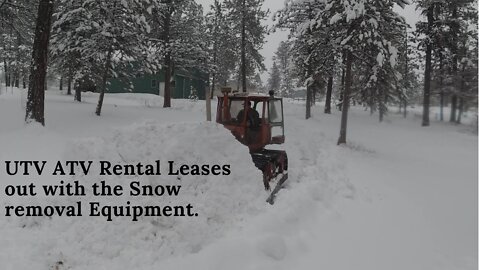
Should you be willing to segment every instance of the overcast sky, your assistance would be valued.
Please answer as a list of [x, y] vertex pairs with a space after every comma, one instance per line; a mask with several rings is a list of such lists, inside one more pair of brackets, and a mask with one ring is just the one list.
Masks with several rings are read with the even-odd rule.
[[[265, 59], [265, 65], [269, 71], [272, 65], [272, 58], [280, 42], [287, 39], [288, 33], [287, 31], [276, 31], [275, 33], [271, 34], [266, 37], [266, 43], [263, 48], [261, 52]], [[416, 11], [414, 5], [410, 5], [402, 9], [398, 7], [395, 10], [405, 17], [408, 23], [413, 27], [416, 22], [420, 19], [420, 15], [418, 11]], [[273, 19], [272, 21], [273, 14], [284, 6], [284, 0], [265, 0], [263, 9], [270, 9], [270, 14], [268, 19], [266, 22], [269, 26], [273, 25]], [[196, 0], [196, 2], [202, 4], [205, 11], [209, 10], [210, 5], [213, 4], [214, 0]], [[265, 83], [268, 77], [268, 71], [262, 74], [262, 79]]]

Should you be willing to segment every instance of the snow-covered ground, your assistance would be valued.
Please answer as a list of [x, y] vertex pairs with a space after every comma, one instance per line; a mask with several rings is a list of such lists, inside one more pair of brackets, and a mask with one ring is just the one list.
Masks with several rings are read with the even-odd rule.
[[[134, 198], [131, 202], [148, 205], [167, 201], [172, 204], [192, 203], [199, 213], [198, 217], [161, 218], [145, 217], [134, 223], [125, 217], [109, 222], [97, 217], [63, 218], [36, 218], [4, 217], [4, 205], [15, 204], [63, 205], [75, 202], [80, 198], [6, 198], [3, 194], [4, 185], [34, 182], [42, 184], [77, 180], [87, 185], [100, 181], [97, 177], [8, 176], [0, 169], [1, 205], [0, 228], [0, 269], [52, 269], [55, 265], [62, 269], [377, 269], [477, 269], [478, 211], [477, 207], [478, 189], [478, 138], [471, 125], [452, 125], [432, 120], [432, 127], [420, 128], [420, 118], [412, 112], [406, 120], [392, 112], [382, 124], [361, 108], [352, 108], [349, 118], [348, 145], [341, 148], [335, 145], [339, 129], [339, 111], [324, 116], [322, 106], [314, 107], [312, 120], [305, 121], [303, 104], [286, 102], [286, 148], [289, 158], [289, 181], [273, 206], [266, 204], [260, 173], [253, 165], [247, 151], [222, 126], [204, 122], [205, 109], [202, 101], [174, 100], [172, 109], [163, 109], [161, 97], [149, 95], [119, 94], [107, 95], [101, 118], [94, 115], [96, 94], [86, 94], [82, 103], [73, 102], [73, 98], [52, 90], [46, 93], [46, 128], [23, 124], [25, 93], [15, 89], [0, 93], [0, 161], [11, 160], [107, 160], [118, 163], [147, 162], [158, 159], [190, 164], [232, 164], [232, 173], [227, 176], [209, 176], [173, 178], [163, 177], [140, 177], [136, 180], [152, 184], [182, 183], [181, 196], [168, 198]], [[101, 178], [111, 183], [125, 184], [135, 178], [124, 176]], [[121, 203], [125, 198], [100, 198], [101, 203]], [[93, 200], [89, 197], [80, 200]]]

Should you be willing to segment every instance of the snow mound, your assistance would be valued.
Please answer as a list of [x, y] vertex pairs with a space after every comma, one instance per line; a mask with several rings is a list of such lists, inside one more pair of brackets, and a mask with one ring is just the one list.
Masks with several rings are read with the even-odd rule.
[[[105, 105], [109, 104], [111, 105], [118, 106], [153, 107], [162, 107], [165, 99], [161, 96], [153, 94], [139, 93], [111, 93], [106, 95], [104, 102]], [[87, 92], [83, 94], [83, 98], [91, 98], [94, 103], [96, 98], [98, 100], [98, 93]]]
[[262, 253], [271, 258], [278, 261], [284, 259], [287, 253], [287, 249], [285, 241], [281, 236], [268, 235], [261, 238], [258, 242], [258, 247], [262, 252]]
[[[83, 216], [74, 218], [62, 217], [22, 219], [17, 222], [10, 222], [11, 230], [20, 231], [14, 235], [22, 235], [25, 251], [27, 257], [19, 258], [28, 261], [30, 266], [26, 268], [46, 269], [60, 261], [68, 269], [96, 269], [100, 266], [104, 269], [150, 269], [150, 266], [168, 257], [183, 255], [199, 252], [203, 247], [222, 236], [228, 229], [251, 216], [257, 215], [266, 209], [265, 199], [267, 195], [263, 188], [261, 172], [255, 167], [246, 147], [237, 142], [231, 134], [222, 126], [210, 123], [187, 123], [163, 124], [157, 121], [148, 121], [116, 131], [111, 137], [85, 139], [74, 141], [67, 147], [63, 159], [68, 160], [92, 160], [94, 165], [103, 160], [107, 160], [113, 164], [153, 164], [155, 160], [161, 160], [162, 176], [99, 176], [100, 166], [92, 166], [88, 176], [79, 175], [63, 181], [78, 181], [87, 188], [87, 197], [58, 197], [48, 198], [48, 203], [55, 205], [72, 205], [80, 199], [86, 210], [90, 201], [98, 202], [102, 205], [125, 205], [126, 201], [131, 201], [132, 205], [181, 205], [192, 204], [198, 217], [140, 217], [138, 222], [133, 222], [131, 217], [119, 217], [107, 222], [105, 217], [89, 217], [85, 210]], [[110, 185], [122, 185], [126, 192], [131, 181], [138, 181], [147, 185], [182, 185], [179, 196], [151, 196], [131, 197], [127, 194], [121, 197], [107, 196], [92, 196], [90, 186], [103, 180]], [[167, 175], [168, 161], [174, 161], [177, 166], [184, 164], [208, 164], [231, 165], [231, 175], [175, 176]], [[14, 259], [10, 265], [20, 266], [26, 263]]]

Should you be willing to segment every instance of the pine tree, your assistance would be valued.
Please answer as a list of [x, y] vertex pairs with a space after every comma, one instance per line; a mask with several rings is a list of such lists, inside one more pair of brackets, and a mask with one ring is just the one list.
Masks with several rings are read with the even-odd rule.
[[318, 13], [325, 9], [325, 2], [311, 0], [307, 1], [299, 1], [291, 0], [286, 3], [285, 8], [276, 14], [278, 21], [276, 27], [290, 29], [292, 42], [290, 50], [294, 60], [293, 63], [297, 72], [296, 76], [299, 78], [301, 84], [307, 86], [306, 115], [306, 119], [310, 118], [311, 114], [311, 106], [313, 106], [315, 90], [326, 81], [322, 78], [332, 76], [335, 56], [338, 52], [334, 50], [332, 41], [329, 33], [333, 29], [327, 25], [323, 27], [315, 27]]
[[0, 21], [2, 22], [0, 26], [0, 52], [3, 57], [3, 62], [5, 77], [6, 86], [14, 85], [19, 88], [20, 77], [25, 84], [28, 79], [31, 61], [36, 13], [38, 9], [38, 1], [30, 0], [23, 1], [2, 1], [0, 9]]
[[[449, 14], [447, 23], [449, 27], [450, 48], [452, 56], [452, 64], [453, 90], [451, 100], [451, 113], [450, 122], [455, 122], [459, 124], [465, 101], [464, 93], [465, 91], [467, 75], [466, 68], [467, 66], [471, 67], [475, 65], [469, 65], [467, 64], [469, 55], [475, 57], [478, 51], [469, 54], [472, 48], [479, 47], [474, 45], [478, 42], [478, 36], [476, 30], [478, 26], [477, 1], [467, 0], [458, 0], [460, 1], [447, 0], [446, 4]], [[469, 41], [472, 41], [473, 47], [468, 45]], [[473, 32], [469, 29], [475, 29]], [[456, 114], [458, 109], [458, 115]]]
[[202, 37], [206, 31], [204, 22], [202, 6], [191, 0], [154, 0], [152, 3], [153, 10], [151, 18], [153, 28], [151, 36], [155, 43], [157, 50], [156, 60], [164, 64], [165, 81], [164, 96], [164, 107], [171, 107], [171, 93], [174, 86], [174, 72], [176, 68], [203, 67], [202, 69], [208, 70], [210, 68], [203, 66], [207, 62], [207, 41]]
[[224, 5], [217, 0], [214, 3], [211, 7], [211, 11], [206, 16], [206, 24], [210, 47], [211, 65], [212, 63], [211, 71], [211, 97], [212, 97], [217, 84], [224, 86], [226, 86], [228, 81], [235, 70], [235, 68], [237, 61], [235, 36], [232, 35], [226, 15], [227, 10]]
[[295, 72], [291, 69], [293, 69], [293, 63], [291, 55], [291, 42], [287, 41], [281, 41], [275, 53], [275, 58], [278, 63], [279, 68], [280, 72], [281, 81], [280, 86], [280, 96], [286, 97], [290, 96], [293, 90], [295, 83]]
[[269, 92], [266, 89], [266, 85], [265, 87], [261, 78], [260, 73], [256, 73], [255, 75], [250, 76], [247, 78], [248, 82], [248, 89], [251, 89], [252, 91], [261, 93], [261, 92], [265, 93]]
[[265, 35], [267, 32], [267, 27], [262, 25], [262, 20], [265, 20], [268, 15], [268, 12], [261, 9], [264, 0], [224, 0], [225, 6], [227, 10], [227, 16], [231, 30], [231, 34], [236, 37], [238, 46], [237, 47], [240, 65], [239, 70], [239, 77], [243, 93], [247, 91], [247, 77], [254, 75], [258, 71], [263, 71], [266, 69], [263, 63], [264, 59], [262, 55], [259, 52], [262, 48], [265, 41]]
[[417, 28], [422, 30], [426, 37], [424, 41], [425, 51], [425, 60], [424, 83], [423, 110], [422, 126], [429, 126], [430, 100], [430, 93], [432, 66], [432, 47], [434, 19], [434, 1], [427, 0], [429, 1], [422, 1], [421, 5], [424, 9], [423, 13], [427, 18], [427, 23], [422, 26], [417, 24]]
[[[358, 67], [363, 63], [368, 63], [371, 71], [364, 76], [363, 84], [378, 89], [382, 86], [390, 86], [390, 78], [395, 75], [392, 71], [396, 64], [397, 54], [396, 44], [398, 34], [404, 27], [405, 23], [403, 19], [392, 10], [395, 3], [402, 6], [407, 3], [403, 0], [391, 1], [355, 1], [327, 0], [324, 8], [317, 10], [315, 28], [322, 29], [330, 29], [328, 36], [323, 38], [333, 43], [332, 48], [345, 56], [345, 86], [342, 94], [343, 100], [341, 126], [338, 144], [346, 143], [348, 111], [351, 95], [353, 72], [359, 73]], [[380, 92], [377, 99], [384, 103], [385, 92]], [[356, 70], [351, 69], [355, 66]]]
[[420, 84], [415, 70], [418, 70], [418, 65], [415, 61], [414, 51], [418, 51], [410, 41], [413, 38], [407, 28], [405, 28], [405, 34], [402, 40], [400, 45], [398, 54], [399, 58], [398, 64], [396, 70], [401, 76], [400, 80], [395, 87], [399, 87], [398, 96], [398, 100], [400, 111], [400, 113], [403, 107], [403, 115], [405, 119], [407, 116], [407, 105], [415, 98], [417, 94], [417, 90]]
[[269, 91], [271, 91], [278, 92], [280, 88], [281, 78], [281, 76], [280, 71], [276, 62], [277, 61], [273, 61], [272, 68], [271, 67], [270, 77], [268, 81], [268, 87]]
[[56, 16], [58, 18], [54, 24], [54, 35], [52, 39], [52, 51], [54, 55], [65, 55], [69, 57], [77, 56], [82, 63], [80, 67], [82, 75], [88, 75], [95, 83], [100, 93], [95, 113], [100, 116], [107, 84], [109, 78], [122, 78], [127, 80], [135, 74], [143, 72], [154, 73], [157, 67], [156, 63], [153, 59], [151, 45], [148, 41], [147, 34], [151, 29], [145, 18], [146, 5], [150, 1], [109, 1], [93, 0], [85, 2], [77, 0], [62, 0], [61, 8]]
[[449, 94], [451, 98], [451, 107], [450, 122], [458, 122], [457, 112], [462, 104], [462, 90], [464, 86], [464, 81], [462, 61], [464, 55], [468, 54], [469, 49], [464, 50], [465, 40], [478, 38], [470, 35], [470, 29], [477, 28], [477, 20], [476, 1], [468, 0], [462, 0], [458, 1], [450, 0], [444, 0], [440, 1], [432, 0], [416, 0], [417, 6], [421, 9], [423, 14], [427, 17], [427, 22], [421, 22], [417, 23], [417, 36], [425, 36], [421, 45], [425, 51], [425, 69], [426, 67], [424, 86], [424, 115], [422, 125], [425, 126], [429, 124], [428, 114], [431, 95], [436, 93], [430, 90], [428, 86], [432, 83], [438, 86], [440, 94], [441, 118], [443, 120], [443, 107], [445, 96]]

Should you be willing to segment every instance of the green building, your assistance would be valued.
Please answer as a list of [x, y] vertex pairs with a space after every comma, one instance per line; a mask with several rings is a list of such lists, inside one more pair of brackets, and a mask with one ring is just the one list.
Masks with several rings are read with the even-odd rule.
[[[181, 69], [179, 68], [174, 71], [175, 86], [172, 90], [172, 98], [177, 99], [188, 99], [190, 96], [192, 91], [196, 91], [197, 95], [199, 99], [205, 99], [205, 91], [208, 81], [208, 74], [204, 73], [197, 69]], [[125, 93], [129, 92], [136, 93], [147, 93], [164, 96], [165, 75], [163, 70], [156, 74], [149, 74], [141, 75], [129, 81], [133, 85], [133, 89], [130, 91], [127, 83], [119, 79], [111, 79], [108, 87], [107, 88], [107, 93]]]

